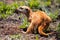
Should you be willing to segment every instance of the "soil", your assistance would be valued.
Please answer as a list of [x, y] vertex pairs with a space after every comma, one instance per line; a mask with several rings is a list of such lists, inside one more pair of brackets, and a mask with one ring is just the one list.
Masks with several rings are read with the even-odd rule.
[[[48, 36], [49, 37], [41, 36], [39, 34], [24, 34], [24, 33], [22, 33], [23, 30], [22, 30], [19, 27], [21, 23], [21, 21], [18, 19], [18, 17], [16, 19], [14, 19], [13, 15], [7, 19], [5, 20], [2, 20], [0, 19], [0, 40], [57, 40], [56, 35]], [[58, 20], [50, 24], [50, 26], [55, 26], [56, 27], [58, 25], [58, 23], [60, 23], [60, 21]], [[15, 14], [14, 14], [15, 15]], [[18, 15], [17, 15], [18, 16]], [[56, 24], [57, 24], [57, 25]]]

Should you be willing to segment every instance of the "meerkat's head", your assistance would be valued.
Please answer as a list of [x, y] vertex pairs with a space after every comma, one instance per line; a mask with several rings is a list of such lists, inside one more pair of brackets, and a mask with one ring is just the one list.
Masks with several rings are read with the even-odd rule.
[[19, 6], [21, 7], [17, 8], [18, 13], [22, 13], [26, 15], [27, 16], [29, 16], [29, 14], [32, 10], [27, 6]]

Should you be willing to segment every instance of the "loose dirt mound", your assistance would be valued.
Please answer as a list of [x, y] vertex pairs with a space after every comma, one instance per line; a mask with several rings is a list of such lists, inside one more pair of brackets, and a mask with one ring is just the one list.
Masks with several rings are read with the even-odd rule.
[[20, 29], [17, 28], [20, 26], [20, 22], [16, 21], [7, 20], [9, 21], [5, 20], [1, 20], [3, 21], [0, 21], [0, 35], [6, 35], [11, 34], [15, 34], [20, 32]]

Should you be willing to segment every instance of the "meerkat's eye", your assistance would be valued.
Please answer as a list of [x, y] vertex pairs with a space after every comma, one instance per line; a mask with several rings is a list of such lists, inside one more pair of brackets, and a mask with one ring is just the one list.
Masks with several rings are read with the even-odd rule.
[[28, 9], [24, 9], [27, 11], [28, 11]]
[[23, 9], [21, 6], [19, 9]]
[[29, 9], [25, 9], [27, 13], [30, 13]]

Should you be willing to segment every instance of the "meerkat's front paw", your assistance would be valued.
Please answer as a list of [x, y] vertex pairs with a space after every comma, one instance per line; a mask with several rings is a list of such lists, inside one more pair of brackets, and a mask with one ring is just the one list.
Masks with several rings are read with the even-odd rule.
[[26, 34], [26, 32], [22, 31], [20, 32]]

